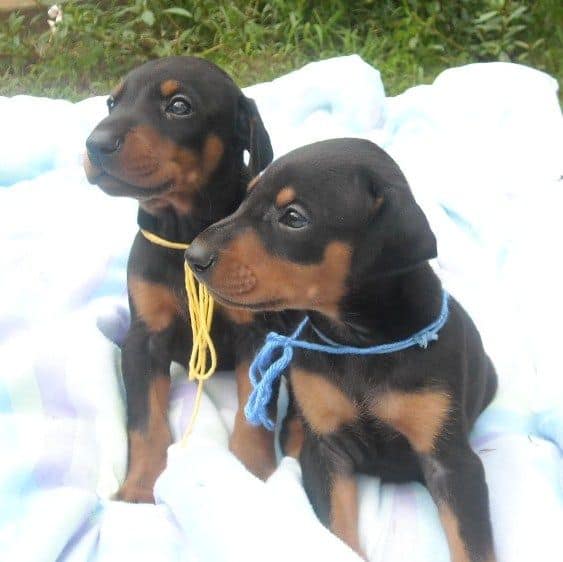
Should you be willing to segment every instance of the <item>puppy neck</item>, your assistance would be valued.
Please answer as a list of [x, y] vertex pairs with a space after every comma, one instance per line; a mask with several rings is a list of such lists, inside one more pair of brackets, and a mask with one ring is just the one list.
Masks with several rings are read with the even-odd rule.
[[246, 192], [246, 186], [249, 180], [249, 174], [244, 165], [241, 153], [239, 158], [226, 158], [209, 180], [198, 192], [193, 195], [188, 208], [172, 204], [167, 204], [166, 198], [162, 198], [162, 204], [158, 201], [151, 205], [140, 203], [137, 222], [140, 228], [147, 230], [160, 237], [173, 242], [189, 243], [204, 229], [235, 211], [242, 201]]
[[309, 316], [314, 326], [331, 339], [342, 344], [357, 346], [379, 345], [407, 338], [425, 327], [435, 320], [440, 310], [442, 302], [442, 284], [427, 262], [411, 270], [384, 277], [368, 279], [351, 284], [348, 295], [341, 301], [338, 319], [330, 318], [318, 312], [310, 312]]

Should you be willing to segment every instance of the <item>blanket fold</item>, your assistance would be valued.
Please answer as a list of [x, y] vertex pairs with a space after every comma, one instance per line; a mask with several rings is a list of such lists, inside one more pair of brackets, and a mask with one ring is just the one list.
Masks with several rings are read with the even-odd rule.
[[[351, 562], [359, 558], [318, 523], [303, 491], [298, 463], [286, 458], [266, 484], [254, 479], [228, 451], [227, 442], [236, 406], [233, 377], [216, 374], [209, 383], [193, 438], [186, 449], [170, 448], [168, 467], [156, 484], [157, 505], [128, 505], [110, 500], [126, 470], [125, 408], [118, 346], [128, 326], [125, 271], [130, 244], [136, 232], [136, 203], [109, 197], [87, 183], [80, 165], [85, 137], [106, 110], [103, 96], [77, 103], [19, 96], [0, 99], [0, 116], [5, 134], [0, 133], [0, 262], [3, 272], [0, 320], [0, 560], [82, 562], [123, 560], [200, 561], [320, 559]], [[558, 242], [563, 238], [560, 210], [563, 206], [563, 125], [555, 80], [542, 72], [509, 63], [474, 64], [447, 70], [430, 85], [415, 87], [396, 97], [386, 97], [379, 72], [355, 55], [314, 63], [273, 81], [246, 88], [245, 93], [256, 100], [278, 156], [299, 145], [329, 137], [358, 135], [382, 145], [400, 164], [438, 239], [439, 259], [433, 264], [448, 290], [471, 313], [500, 376], [499, 394], [472, 431], [471, 444], [483, 461], [490, 490], [492, 517], [499, 562], [557, 561], [560, 557], [559, 533], [563, 525], [563, 383], [559, 353], [563, 304]], [[371, 562], [448, 562], [448, 552], [435, 507], [426, 489], [418, 484], [390, 485], [370, 477], [360, 477], [361, 543]], [[180, 437], [191, 412], [195, 389], [179, 366], [173, 366], [170, 420], [175, 438]]]

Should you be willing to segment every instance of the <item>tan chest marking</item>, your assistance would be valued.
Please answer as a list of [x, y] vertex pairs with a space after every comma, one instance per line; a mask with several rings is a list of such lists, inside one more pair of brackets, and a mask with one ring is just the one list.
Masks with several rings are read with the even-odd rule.
[[146, 325], [151, 332], [159, 332], [167, 328], [171, 324], [175, 317], [181, 313], [180, 303], [176, 297], [170, 289], [163, 285], [146, 281], [136, 276], [132, 276], [129, 280], [128, 285], [129, 291], [136, 309], [138, 315]]
[[291, 385], [298, 404], [305, 418], [313, 430], [319, 434], [327, 434], [335, 431], [340, 427], [356, 420], [358, 413], [358, 408], [343, 392], [321, 375], [295, 368], [291, 372]]
[[415, 451], [422, 453], [427, 453], [431, 451], [436, 439], [446, 420], [450, 411], [451, 399], [445, 392], [433, 390], [422, 390], [424, 391], [412, 392], [390, 391], [380, 395], [373, 401], [370, 410], [373, 415], [386, 423], [405, 436]]

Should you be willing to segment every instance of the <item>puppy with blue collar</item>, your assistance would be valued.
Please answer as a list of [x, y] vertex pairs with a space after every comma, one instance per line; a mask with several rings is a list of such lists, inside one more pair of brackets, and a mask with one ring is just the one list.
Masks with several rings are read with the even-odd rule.
[[[421, 481], [427, 486], [437, 505], [454, 562], [491, 562], [495, 560], [486, 481], [481, 461], [469, 446], [468, 434], [477, 417], [492, 400], [497, 386], [495, 371], [472, 321], [457, 301], [446, 293], [427, 261], [437, 256], [436, 240], [399, 167], [383, 150], [365, 139], [337, 139], [313, 144], [292, 152], [272, 163], [252, 186], [249, 195], [235, 213], [208, 228], [196, 238], [184, 257], [219, 303], [252, 311], [303, 310], [305, 318], [291, 336], [271, 334], [249, 370], [254, 389], [245, 410], [248, 421], [272, 429], [267, 410], [277, 378], [288, 368], [292, 402], [289, 427], [296, 428], [302, 421], [303, 439], [298, 446], [305, 489], [320, 520], [360, 554], [356, 473], [374, 474], [389, 482]], [[295, 449], [296, 432], [290, 432], [291, 447]]]

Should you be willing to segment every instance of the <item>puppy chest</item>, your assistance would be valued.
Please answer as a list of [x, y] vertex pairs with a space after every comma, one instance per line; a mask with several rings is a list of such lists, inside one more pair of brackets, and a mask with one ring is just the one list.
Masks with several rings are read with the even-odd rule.
[[310, 426], [317, 434], [323, 435], [333, 433], [342, 426], [352, 424], [358, 420], [360, 413], [360, 409], [353, 399], [341, 388], [323, 374], [292, 366], [291, 375], [291, 387], [300, 410]]
[[375, 386], [357, 393], [354, 397], [335, 381], [322, 374], [295, 367], [291, 370], [291, 385], [297, 404], [312, 430], [319, 435], [332, 434], [346, 426], [355, 425], [361, 433], [378, 433], [385, 435], [400, 434], [406, 438], [413, 449], [421, 454], [432, 450], [436, 440], [444, 429], [451, 412], [451, 398], [444, 390], [433, 388], [424, 388], [411, 391], [384, 386]]

